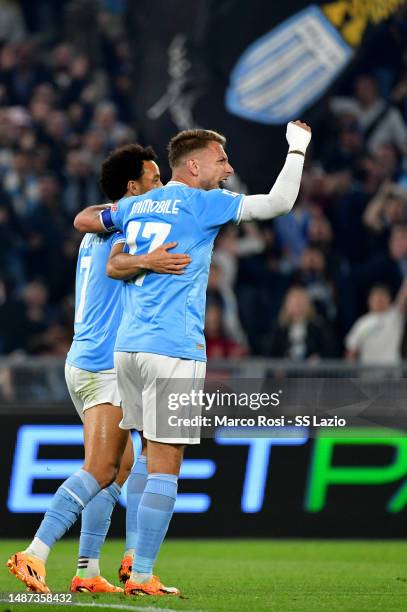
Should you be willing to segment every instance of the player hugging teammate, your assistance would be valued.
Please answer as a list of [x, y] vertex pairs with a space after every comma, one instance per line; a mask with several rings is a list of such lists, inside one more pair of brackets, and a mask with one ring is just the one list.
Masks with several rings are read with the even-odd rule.
[[[94, 413], [102, 406], [111, 415], [115, 404], [115, 419], [110, 417], [104, 446], [110, 448], [109, 437], [116, 440], [109, 455], [109, 477], [101, 474], [85, 453], [85, 466], [61, 485], [32, 543], [25, 552], [13, 555], [9, 560], [9, 568], [32, 589], [46, 589], [44, 561], [51, 547], [70, 527], [83, 509], [96, 502], [102, 493], [112, 495], [111, 487], [116, 486], [112, 508], [117, 498], [118, 482], [114, 483], [129, 431], [136, 428], [142, 435], [146, 443], [130, 477], [127, 511], [128, 558], [125, 588], [126, 595], [178, 595], [178, 589], [164, 586], [153, 573], [153, 567], [173, 514], [177, 491], [178, 477], [186, 444], [199, 444], [199, 431], [166, 430], [159, 401], [181, 385], [185, 393], [202, 390], [206, 366], [204, 330], [205, 295], [213, 243], [221, 227], [227, 223], [268, 219], [290, 212], [298, 195], [306, 149], [311, 139], [311, 129], [305, 124], [298, 121], [288, 123], [286, 134], [289, 150], [283, 167], [269, 194], [246, 195], [234, 193], [221, 188], [222, 183], [234, 173], [224, 149], [227, 140], [217, 132], [199, 129], [180, 132], [169, 143], [169, 161], [172, 171], [170, 183], [161, 186], [158, 169], [152, 157], [143, 161], [139, 175], [125, 184], [122, 193], [108, 194], [113, 199], [122, 198], [113, 206], [94, 206], [81, 211], [74, 221], [78, 231], [117, 236], [89, 243], [95, 247], [107, 244], [113, 247], [107, 265], [110, 278], [126, 281], [120, 289], [123, 308], [114, 343], [114, 362], [122, 411], [122, 420], [116, 397], [95, 406]], [[97, 316], [97, 308], [87, 311], [86, 293], [81, 284], [76, 302], [80, 316]], [[74, 403], [81, 387], [80, 375], [72, 379], [69, 368], [77, 366], [68, 358], [68, 384]], [[89, 284], [93, 257], [85, 252], [78, 262], [79, 270], [83, 269], [83, 281]], [[147, 259], [158, 251], [161, 265], [163, 255], [174, 258], [164, 271]], [[90, 449], [97, 443], [93, 429], [87, 433], [85, 416], [85, 442]], [[84, 547], [82, 556], [89, 561], [94, 552]], [[90, 407], [88, 403], [79, 408], [86, 415]], [[101, 528], [100, 548], [107, 531]], [[157, 394], [156, 380], [160, 378], [160, 393]], [[33, 571], [37, 572], [35, 582], [30, 577]], [[98, 386], [86, 386], [94, 392]], [[110, 316], [106, 309], [102, 319]]]

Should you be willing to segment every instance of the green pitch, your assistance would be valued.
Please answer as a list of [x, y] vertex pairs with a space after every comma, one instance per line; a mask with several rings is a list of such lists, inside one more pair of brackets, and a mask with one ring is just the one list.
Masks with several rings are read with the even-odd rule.
[[[261, 612], [265, 611], [288, 612], [348, 612], [377, 611], [390, 612], [407, 611], [407, 548], [405, 543], [392, 541], [386, 542], [356, 541], [281, 541], [235, 540], [199, 541], [168, 541], [163, 545], [156, 571], [165, 584], [178, 586], [184, 594], [184, 599], [166, 597], [156, 598], [143, 597], [129, 598], [119, 595], [81, 595], [76, 597], [77, 611], [120, 610], [182, 610], [192, 612]], [[76, 541], [66, 540], [55, 547], [48, 561], [48, 583], [53, 591], [67, 592], [75, 569]], [[122, 542], [109, 541], [104, 548], [101, 564], [103, 576], [117, 584], [117, 571], [122, 551]], [[24, 592], [24, 588], [4, 567], [0, 574], [0, 589], [3, 598], [5, 592]], [[0, 612], [8, 610], [30, 612], [71, 609], [62, 607], [0, 603]], [[1, 557], [5, 562], [10, 553], [21, 550], [28, 542], [2, 540], [0, 544]]]

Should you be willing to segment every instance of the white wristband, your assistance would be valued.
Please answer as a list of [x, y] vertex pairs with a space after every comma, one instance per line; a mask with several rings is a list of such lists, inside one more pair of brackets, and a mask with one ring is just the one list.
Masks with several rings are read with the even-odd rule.
[[298, 150], [304, 153], [304, 155], [311, 138], [311, 133], [303, 128], [300, 127], [292, 122], [288, 122], [287, 127], [286, 136], [290, 151], [291, 150]]

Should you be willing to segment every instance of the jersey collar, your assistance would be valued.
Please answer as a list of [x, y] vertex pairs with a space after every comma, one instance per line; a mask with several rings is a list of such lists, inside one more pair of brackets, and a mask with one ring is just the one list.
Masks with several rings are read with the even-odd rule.
[[187, 184], [180, 181], [172, 180], [171, 180], [163, 187], [174, 185], [180, 185], [187, 186], [189, 185], [185, 185]]

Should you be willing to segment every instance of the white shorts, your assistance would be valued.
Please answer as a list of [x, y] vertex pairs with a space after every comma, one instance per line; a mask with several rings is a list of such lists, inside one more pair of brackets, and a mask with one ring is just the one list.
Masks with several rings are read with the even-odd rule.
[[83, 412], [89, 408], [102, 404], [110, 404], [120, 407], [121, 401], [118, 389], [116, 373], [115, 369], [97, 372], [96, 373], [84, 370], [71, 365], [65, 362], [65, 379], [70, 396], [80, 418], [83, 422]]
[[195, 391], [203, 390], [206, 368], [205, 362], [170, 357], [157, 354], [140, 352], [136, 353], [115, 352], [115, 366], [122, 403], [123, 417], [120, 427], [124, 429], [135, 429], [142, 432], [145, 438], [154, 441], [172, 444], [200, 444], [199, 428], [168, 428], [168, 418], [172, 413], [168, 411], [168, 395], [174, 391], [188, 393]]

